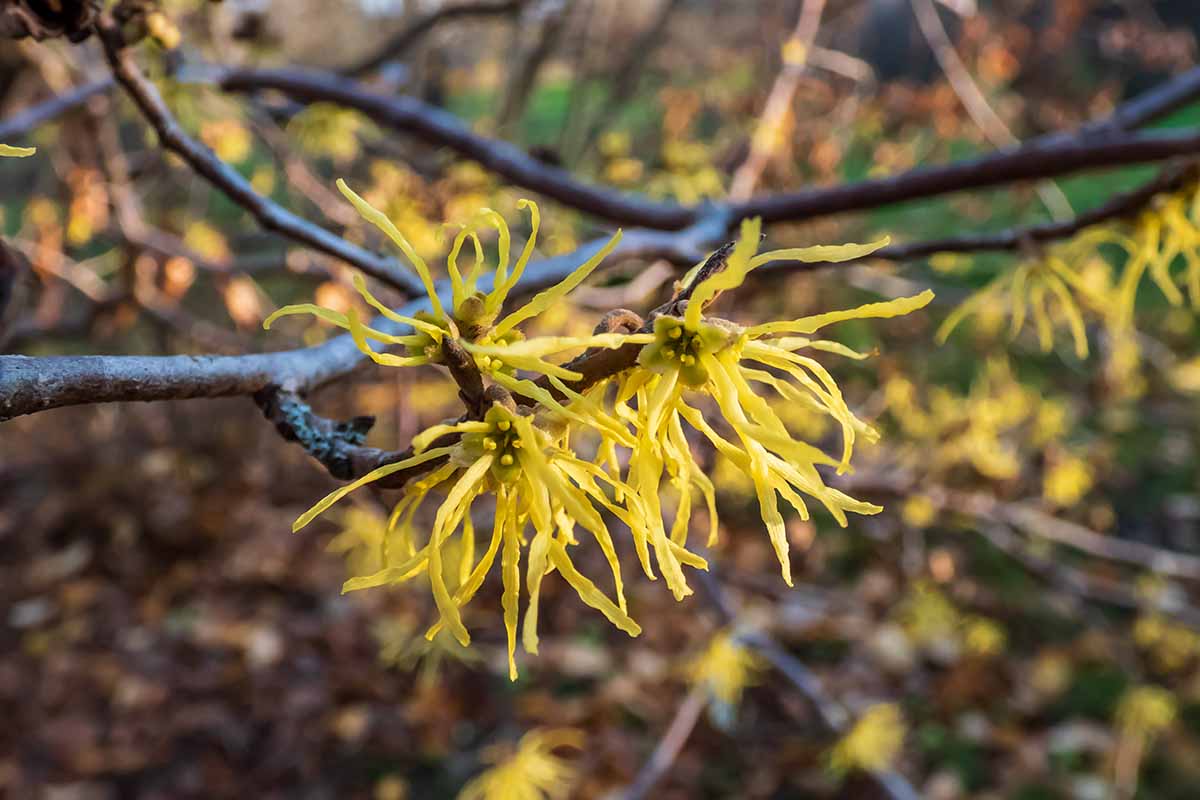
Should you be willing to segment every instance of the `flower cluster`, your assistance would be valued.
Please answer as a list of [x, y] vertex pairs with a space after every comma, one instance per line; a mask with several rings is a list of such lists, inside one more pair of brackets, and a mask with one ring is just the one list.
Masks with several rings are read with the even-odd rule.
[[907, 727], [899, 707], [894, 704], [885, 703], [870, 706], [832, 749], [829, 759], [832, 770], [838, 774], [857, 769], [869, 772], [883, 772], [890, 768], [902, 750]]
[[937, 333], [942, 342], [967, 316], [976, 315], [985, 323], [989, 315], [1008, 313], [1010, 338], [1014, 338], [1031, 322], [1042, 350], [1048, 352], [1053, 346], [1056, 330], [1064, 326], [1070, 334], [1077, 357], [1086, 358], [1089, 352], [1084, 313], [1090, 313], [1116, 337], [1132, 331], [1137, 291], [1147, 276], [1172, 306], [1183, 306], [1186, 294], [1193, 308], [1200, 307], [1200, 183], [1194, 182], [1180, 190], [1156, 196], [1151, 206], [1131, 221], [1100, 224], [1086, 228], [1069, 241], [1029, 255], [1012, 270], [997, 277], [948, 316]]
[[[311, 314], [348, 331], [361, 351], [383, 366], [442, 365], [483, 392], [463, 417], [433, 426], [414, 437], [409, 457], [388, 464], [331, 493], [295, 521], [297, 531], [355, 489], [396, 472], [411, 475], [378, 543], [377, 568], [347, 580], [346, 591], [428, 579], [439, 617], [426, 636], [447, 632], [464, 645], [471, 641], [462, 614], [498, 561], [511, 676], [515, 680], [518, 626], [525, 652], [537, 653], [539, 596], [544, 578], [556, 572], [583, 600], [632, 637], [641, 631], [628, 610], [618, 546], [605, 515], [627, 528], [641, 569], [653, 581], [660, 574], [677, 599], [690, 594], [684, 567], [705, 569], [707, 561], [687, 547], [694, 498], [698, 493], [706, 507], [711, 545], [719, 529], [714, 487], [693, 452], [692, 439], [705, 439], [750, 476], [785, 580], [792, 583], [780, 498], [806, 520], [811, 497], [844, 526], [849, 513], [873, 514], [882, 510], [827, 485], [817, 467], [847, 472], [855, 440], [877, 436], [851, 409], [818, 355], [866, 356], [811, 334], [841, 320], [895, 317], [925, 306], [933, 293], [792, 320], [748, 326], [703, 315], [720, 292], [737, 287], [753, 269], [772, 260], [837, 261], [862, 257], [885, 243], [782, 250], [758, 254], [759, 220], [743, 222], [740, 239], [685, 275], [674, 298], [649, 321], [583, 336], [524, 336], [519, 326], [557, 305], [595, 270], [620, 240], [620, 232], [559, 283], [511, 311], [506, 303], [531, 260], [540, 222], [537, 205], [527, 200], [531, 234], [514, 262], [510, 230], [498, 213], [484, 208], [456, 234], [447, 259], [448, 299], [439, 294], [431, 269], [390, 219], [340, 181], [338, 187], [360, 214], [390, 238], [409, 260], [427, 291], [429, 311], [410, 317], [393, 312], [356, 279], [355, 286], [369, 305], [408, 332], [392, 334], [364, 322], [353, 308], [341, 312], [306, 303], [282, 308], [263, 323], [267, 328], [282, 315]], [[795, 437], [756, 387], [834, 419], [844, 441], [839, 458]], [[574, 556], [585, 541], [596, 547], [609, 566], [608, 592], [580, 571]], [[489, 267], [480, 233], [494, 228], [498, 255]], [[584, 374], [584, 361], [602, 356], [617, 365], [598, 374]], [[430, 526], [417, 523], [419, 511], [432, 496], [440, 498]], [[490, 521], [491, 537], [477, 547], [475, 517]], [[469, 245], [475, 257], [468, 269], [459, 266], [460, 253]], [[574, 362], [561, 359], [587, 350]]]
[[582, 733], [573, 729], [533, 730], [523, 736], [513, 752], [506, 753], [507, 748], [492, 746], [485, 754], [485, 759], [494, 764], [467, 784], [458, 795], [458, 800], [490, 800], [494, 798], [521, 798], [525, 800], [553, 800], [570, 796], [576, 773], [575, 769], [553, 751], [564, 748], [581, 749], [584, 742]]

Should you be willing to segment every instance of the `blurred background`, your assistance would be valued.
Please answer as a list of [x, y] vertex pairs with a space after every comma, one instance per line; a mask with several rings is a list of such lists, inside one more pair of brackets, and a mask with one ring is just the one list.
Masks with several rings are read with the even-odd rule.
[[[783, 586], [746, 476], [707, 452], [722, 510], [722, 540], [710, 555], [736, 630], [761, 630], [815, 674], [848, 723], [831, 737], [802, 693], [761, 656], [726, 639], [727, 624], [700, 595], [677, 605], [661, 585], [633, 577], [629, 601], [645, 633], [633, 641], [588, 611], [557, 581], [544, 586], [542, 650], [508, 683], [496, 586], [490, 580], [467, 618], [477, 639], [470, 649], [421, 638], [432, 604], [422, 587], [339, 594], [350, 560], [369, 558], [386, 518], [385, 498], [360, 492], [346, 512], [292, 535], [291, 520], [338, 483], [298, 447], [279, 437], [249, 398], [63, 408], [0, 424], [0, 795], [17, 798], [342, 797], [389, 799], [451, 797], [530, 730], [577, 728], [582, 746], [554, 749], [570, 774], [558, 797], [611, 797], [635, 780], [670, 728], [675, 752], [650, 797], [886, 797], [875, 775], [894, 769], [928, 798], [1191, 798], [1200, 782], [1200, 412], [1196, 314], [1151, 289], [1139, 293], [1134, 334], [1089, 324], [1087, 358], [1062, 336], [1046, 351], [1030, 330], [1010, 338], [1005, 306], [990, 302], [939, 346], [934, 332], [956, 305], [1019, 262], [1003, 254], [955, 255], [779, 275], [748, 284], [724, 310], [737, 319], [785, 319], [934, 288], [936, 304], [903, 320], [840, 325], [835, 337], [874, 358], [828, 360], [852, 407], [884, 433], [878, 445], [862, 445], [846, 488], [887, 508], [842, 530], [828, 517], [789, 521], [796, 589]], [[452, 153], [384, 129], [345, 107], [220, 92], [180, 63], [296, 65], [352, 76], [380, 92], [415, 96], [588, 181], [686, 203], [831, 185], [951, 161], [1103, 117], [1121, 102], [1196, 66], [1200, 18], [1194, 0], [762, 0], [445, 0], [166, 0], [163, 26], [137, 54], [183, 126], [269, 197], [357, 242], [381, 246], [332, 188], [344, 176], [439, 264], [448, 246], [441, 227], [488, 205], [512, 221], [526, 192]], [[365, 312], [344, 264], [264, 232], [247, 213], [158, 147], [154, 135], [120, 92], [97, 90], [83, 103], [4, 142], [37, 145], [38, 157], [0, 162], [0, 232], [30, 259], [1, 306], [0, 352], [29, 354], [245, 353], [317, 344], [329, 328], [292, 319], [265, 334], [260, 322], [283, 303], [308, 302]], [[1006, 228], [1087, 210], [1155, 175], [1155, 167], [1130, 167], [769, 228], [773, 245], [921, 239]], [[314, 398], [322, 414], [377, 416], [369, 443], [390, 449], [457, 410], [456, 391], [436, 371], [362, 369]], [[27, 109], [108, 75], [95, 39], [81, 42], [0, 42], [0, 132]], [[667, 297], [678, 270], [664, 262], [631, 260], [604, 272], [545, 323], [557, 331], [586, 332], [613, 306], [647, 310]], [[610, 227], [545, 200], [541, 254], [567, 253]], [[789, 426], [812, 442], [837, 446], [830, 420], [781, 404]], [[1200, 124], [1195, 102], [1156, 124], [1167, 127]], [[823, 4], [805, 34], [803, 9]]]

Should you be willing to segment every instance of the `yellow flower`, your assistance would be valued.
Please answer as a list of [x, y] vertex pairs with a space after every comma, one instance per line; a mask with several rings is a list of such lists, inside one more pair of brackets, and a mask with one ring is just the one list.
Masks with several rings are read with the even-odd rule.
[[1132, 687], [1122, 697], [1117, 707], [1116, 714], [1117, 725], [1123, 734], [1151, 737], [1167, 729], [1174, 721], [1177, 711], [1176, 701], [1170, 692], [1159, 687], [1148, 685]]
[[582, 749], [584, 734], [574, 729], [532, 730], [522, 737], [514, 753], [506, 757], [502, 748], [490, 747], [484, 758], [494, 765], [468, 783], [457, 796], [457, 800], [555, 800], [568, 797], [575, 780], [575, 770], [553, 751], [564, 747]]
[[1055, 324], [1051, 303], [1052, 299], [1065, 321], [1073, 339], [1076, 357], [1086, 358], [1089, 351], [1086, 331], [1077, 296], [1086, 294], [1086, 287], [1079, 273], [1070, 266], [1062, 250], [1052, 250], [1045, 256], [1024, 261], [1010, 273], [1002, 274], [954, 310], [945, 320], [936, 335], [939, 342], [944, 342], [961, 321], [969, 315], [990, 308], [1010, 308], [1010, 338], [1015, 338], [1024, 327], [1027, 319], [1032, 319], [1040, 347], [1048, 353], [1053, 346]]
[[1087, 461], [1076, 456], [1068, 456], [1054, 460], [1043, 477], [1043, 495], [1048, 502], [1061, 507], [1071, 507], [1080, 501], [1092, 488], [1094, 479], [1092, 470]]
[[0, 144], [0, 157], [28, 157], [36, 154], [36, 148], [32, 147], [19, 147], [2, 144]]
[[354, 160], [360, 153], [359, 131], [363, 126], [363, 118], [356, 112], [328, 103], [313, 103], [292, 118], [288, 124], [288, 131], [305, 151], [316, 156], [327, 156], [338, 162]]
[[363, 507], [353, 507], [341, 513], [342, 528], [326, 546], [329, 552], [345, 554], [348, 571], [353, 575], [374, 572], [382, 568], [384, 541], [388, 533], [388, 520], [378, 513]]
[[845, 773], [855, 769], [871, 772], [881, 772], [889, 769], [902, 749], [906, 731], [906, 726], [899, 707], [894, 704], [886, 703], [871, 706], [833, 748], [830, 755], [830, 766], [836, 773]]
[[925, 528], [930, 526], [937, 517], [937, 507], [929, 496], [922, 494], [915, 494], [907, 498], [902, 507], [901, 514], [906, 524], [915, 528]]
[[382, 664], [406, 671], [419, 668], [418, 680], [427, 686], [436, 681], [438, 674], [446, 662], [471, 663], [477, 661], [479, 657], [463, 646], [444, 630], [432, 639], [428, 639], [419, 633], [416, 623], [406, 618], [389, 618], [376, 623], [372, 628], [372, 632], [379, 646], [379, 659]]
[[[538, 603], [542, 578], [556, 570], [587, 604], [603, 613], [614, 625], [634, 637], [642, 630], [627, 614], [619, 560], [607, 526], [594, 504], [608, 510], [622, 521], [634, 526], [644, 524], [645, 512], [631, 489], [594, 465], [554, 445], [549, 435], [530, 420], [496, 403], [483, 420], [433, 426], [414, 439], [415, 456], [379, 468], [330, 494], [294, 522], [293, 530], [301, 528], [354, 489], [395, 472], [434, 460], [442, 463], [429, 476], [408, 486], [392, 518], [401, 517], [402, 547], [385, 549], [383, 569], [345, 581], [344, 592], [403, 582], [427, 574], [440, 619], [425, 635], [432, 640], [444, 626], [464, 647], [471, 641], [460, 612], [478, 591], [500, 553], [503, 615], [507, 632], [510, 680], [517, 677], [515, 654], [520, 586], [520, 559], [523, 546], [527, 549], [526, 591], [529, 598], [523, 624], [523, 648], [532, 655], [538, 652]], [[578, 524], [591, 534], [611, 567], [617, 601], [610, 599], [574, 566], [567, 548], [578, 544], [573, 531]], [[410, 521], [426, 495], [435, 485], [448, 487], [426, 543], [418, 548], [412, 541]], [[493, 533], [484, 553], [476, 561], [471, 506], [484, 494], [494, 496]], [[446, 582], [442, 556], [449, 540], [458, 531], [462, 542], [461, 583], [453, 593]], [[458, 445], [425, 449], [433, 441], [450, 432], [463, 436]], [[608, 484], [626, 499], [625, 509], [611, 502], [597, 482]], [[525, 544], [524, 529], [531, 522], [535, 536]]]
[[1157, 667], [1166, 672], [1175, 672], [1187, 666], [1200, 652], [1200, 635], [1185, 626], [1172, 622], [1158, 613], [1148, 613], [1138, 617], [1133, 627], [1133, 638], [1138, 647], [1148, 652]]
[[900, 619], [905, 631], [914, 643], [923, 646], [935, 645], [947, 641], [953, 641], [957, 635], [960, 622], [959, 612], [941, 591], [926, 581], [916, 581], [900, 606]]
[[[842, 261], [859, 258], [886, 244], [887, 239], [868, 245], [820, 246], [755, 254], [759, 240], [760, 220], [745, 220], [740, 235], [723, 268], [707, 276], [694, 269], [682, 282], [690, 291], [683, 319], [663, 316], [654, 321], [654, 342], [642, 350], [638, 362], [644, 369], [621, 379], [617, 401], [637, 397], [637, 412], [618, 407], [618, 413], [634, 425], [638, 441], [629, 464], [629, 481], [646, 498], [657, 497], [664, 469], [684, 485], [700, 472], [687, 446], [680, 419], [707, 437], [721, 454], [751, 476], [762, 516], [786, 582], [791, 585], [788, 539], [777, 499], [781, 497], [806, 521], [810, 514], [801, 492], [819, 500], [841, 526], [847, 525], [846, 513], [875, 514], [882, 508], [854, 499], [824, 484], [816, 465], [834, 466], [839, 473], [847, 472], [856, 434], [873, 440], [878, 434], [851, 413], [833, 377], [817, 359], [799, 352], [807, 350], [858, 358], [867, 357], [833, 341], [806, 338], [821, 328], [847, 319], [895, 317], [921, 308], [933, 298], [931, 293], [793, 320], [743, 327], [724, 320], [702, 318], [702, 311], [720, 292], [739, 286], [750, 271], [773, 260]], [[795, 439], [771, 406], [751, 385], [761, 383], [789, 402], [805, 405], [838, 421], [843, 432], [843, 456], [836, 461], [811, 444]], [[726, 424], [735, 432], [737, 442], [722, 437], [683, 396], [687, 389], [713, 397]], [[668, 583], [678, 598], [688, 592], [671, 552], [656, 552]], [[676, 515], [675, 543], [685, 544], [688, 506], [681, 505]]]
[[739, 704], [743, 691], [752, 684], [763, 667], [762, 660], [738, 641], [732, 631], [723, 631], [713, 637], [703, 653], [694, 659], [688, 666], [688, 674], [693, 684], [704, 687], [714, 700], [729, 707], [735, 707]]
[[995, 656], [1003, 652], [1007, 639], [1004, 629], [993, 621], [983, 617], [970, 617], [963, 622], [963, 643], [967, 652], [973, 655], [985, 657]]

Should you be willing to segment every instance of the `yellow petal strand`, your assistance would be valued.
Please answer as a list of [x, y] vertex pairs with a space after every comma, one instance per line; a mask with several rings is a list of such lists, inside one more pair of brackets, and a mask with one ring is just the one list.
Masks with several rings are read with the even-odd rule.
[[630, 334], [609, 333], [578, 337], [558, 336], [537, 337], [509, 344], [473, 345], [472, 352], [503, 358], [508, 355], [517, 355], [539, 357], [574, 349], [595, 348], [617, 348], [627, 344], [647, 344], [654, 341], [654, 334]]
[[[498, 262], [495, 274], [494, 284], [498, 284], [507, 277], [511, 246], [511, 237], [507, 223], [500, 214], [489, 208], [484, 208], [478, 213], [477, 224], [490, 223], [496, 228], [498, 237]], [[477, 289], [478, 281], [482, 274], [483, 260], [478, 257], [473, 267], [466, 279], [465, 291], [468, 296], [475, 293]]]
[[469, 511], [469, 498], [478, 493], [478, 485], [492, 465], [495, 456], [485, 455], [474, 462], [463, 474], [451, 490], [437, 512], [429, 545], [429, 568], [431, 585], [435, 602], [441, 617], [449, 631], [464, 647], [470, 643], [470, 636], [462, 622], [459, 610], [449, 593], [442, 568], [441, 549], [462, 516]]
[[444, 329], [426, 320], [399, 314], [389, 308], [375, 297], [368, 289], [364, 279], [360, 274], [356, 273], [352, 276], [352, 281], [355, 288], [366, 301], [370, 305], [387, 318], [397, 323], [407, 325], [431, 337], [436, 341], [440, 341], [445, 333]]
[[412, 438], [411, 446], [415, 452], [421, 452], [437, 439], [444, 435], [454, 433], [486, 433], [491, 430], [491, 426], [486, 422], [478, 421], [465, 421], [451, 424], [437, 424], [426, 429]]
[[493, 358], [515, 369], [521, 369], [548, 375], [552, 374], [565, 380], [579, 380], [583, 377], [582, 373], [577, 372], [541, 359], [536, 357], [507, 352], [504, 346], [490, 346], [476, 345], [466, 342], [462, 342], [463, 347], [470, 352], [477, 355]]
[[944, 344], [955, 328], [968, 316], [977, 311], [979, 307], [994, 296], [999, 284], [998, 279], [992, 282], [957, 306], [944, 320], [935, 333], [935, 340], [940, 344]]
[[351, 578], [345, 581], [342, 588], [342, 593], [404, 582], [424, 571], [428, 562], [428, 548], [423, 548], [416, 555], [396, 566], [386, 568], [370, 575]]
[[482, 244], [474, 231], [474, 225], [468, 225], [456, 236], [446, 262], [452, 289], [451, 304], [456, 310], [466, 295], [464, 279], [458, 265], [457, 260], [463, 244], [468, 237], [472, 238], [476, 253], [476, 261], [481, 264], [483, 260]]
[[346, 317], [350, 334], [358, 349], [380, 365], [398, 367], [421, 365], [429, 363], [429, 358], [425, 356], [402, 357], [387, 353], [380, 353], [374, 350], [367, 341], [367, 337], [370, 336], [370, 329], [363, 325], [355, 310], [351, 308], [347, 313]]
[[618, 230], [608, 242], [594, 255], [577, 268], [563, 280], [550, 288], [538, 293], [530, 302], [503, 318], [495, 327], [494, 336], [500, 337], [525, 320], [540, 314], [555, 304], [573, 290], [594, 271], [622, 239], [622, 231]]
[[537, 204], [531, 200], [523, 199], [518, 202], [518, 208], [529, 208], [531, 217], [531, 233], [524, 246], [511, 275], [506, 277], [498, 271], [494, 284], [495, 288], [489, 294], [485, 303], [486, 312], [494, 314], [499, 311], [508, 294], [520, 279], [529, 262], [535, 247], [540, 224], [540, 214]]
[[407, 459], [383, 466], [372, 471], [353, 482], [339, 488], [328, 495], [299, 517], [293, 524], [292, 531], [297, 531], [304, 527], [317, 516], [355, 489], [399, 471], [410, 468], [434, 459], [449, 455], [454, 448], [445, 447], [433, 449]]
[[883, 302], [867, 304], [856, 308], [816, 315], [793, 320], [768, 323], [748, 328], [746, 332], [753, 338], [776, 333], [809, 334], [830, 324], [851, 319], [890, 318], [907, 314], [926, 306], [934, 297], [934, 293], [929, 289], [917, 295]]
[[[460, 587], [468, 578], [474, 565], [474, 559], [476, 543], [474, 524], [469, 508], [463, 517], [462, 543], [459, 570], [458, 583]], [[455, 604], [461, 606], [455, 598]]]
[[1014, 272], [1011, 279], [1011, 285], [1009, 294], [1012, 307], [1010, 331], [1009, 338], [1014, 338], [1019, 334], [1024, 324], [1027, 312], [1028, 302], [1028, 294], [1025, 289], [1033, 264], [1027, 263], [1018, 267]]
[[550, 544], [549, 558], [552, 564], [579, 596], [584, 603], [601, 612], [618, 628], [635, 637], [641, 633], [640, 626], [597, 588], [592, 582], [575, 568], [561, 542], [554, 540]]
[[[454, 602], [460, 609], [465, 607], [480, 589], [488, 573], [493, 565], [503, 537], [503, 531], [512, 512], [510, 502], [502, 491], [497, 496], [492, 538], [483, 556], [454, 594]], [[428, 640], [432, 640], [446, 627], [443, 621], [439, 620], [427, 630], [425, 635]]]
[[1053, 325], [1046, 302], [1046, 286], [1041, 283], [1035, 283], [1030, 290], [1030, 302], [1040, 346], [1043, 352], [1049, 352], [1053, 346]]
[[22, 158], [34, 155], [36, 152], [36, 147], [20, 147], [0, 144], [0, 157], [13, 157]]
[[1074, 341], [1076, 357], [1082, 360], [1088, 357], [1088, 343], [1085, 324], [1078, 306], [1064, 282], [1056, 274], [1047, 274], [1045, 278], [1047, 285], [1055, 295], [1066, 319]]
[[698, 330], [703, 309], [719, 292], [739, 286], [751, 268], [751, 260], [758, 247], [761, 228], [761, 218], [757, 218], [742, 220], [739, 239], [727, 260], [724, 269], [704, 279], [692, 290], [685, 313], [685, 326], [692, 331]]
[[538, 481], [528, 481], [534, 496], [530, 499], [531, 507], [538, 509], [538, 514], [531, 514], [535, 522], [535, 533], [528, 548], [526, 575], [527, 606], [522, 631], [524, 649], [528, 653], [537, 655], [538, 651], [538, 640], [537, 629], [541, 582], [547, 571], [549, 547], [554, 536], [554, 529], [547, 487]]
[[310, 314], [344, 329], [348, 329], [349, 325], [345, 315], [335, 311], [313, 304], [303, 303], [283, 306], [268, 316], [263, 322], [263, 330], [269, 330], [274, 322], [280, 318], [286, 316], [306, 314]]
[[772, 345], [781, 349], [792, 351], [803, 349], [811, 349], [835, 354], [856, 360], [863, 360], [869, 358], [871, 354], [859, 352], [840, 343], [828, 340], [816, 340], [803, 337], [785, 337], [771, 340]]
[[382, 213], [349, 188], [345, 181], [339, 178], [336, 182], [337, 188], [354, 207], [362, 217], [375, 226], [392, 240], [413, 266], [425, 288], [436, 316], [445, 319], [447, 316], [436, 291], [432, 276], [426, 263], [394, 224]]
[[764, 252], [751, 259], [749, 269], [752, 270], [772, 261], [798, 261], [806, 263], [843, 262], [863, 258], [889, 244], [891, 238], [886, 236], [873, 242], [863, 244], [851, 243], [840, 245], [819, 245], [801, 248], [790, 248]]
[[518, 676], [515, 660], [515, 652], [517, 631], [520, 576], [519, 578], [520, 531], [515, 514], [509, 514], [505, 531], [501, 561], [503, 590], [501, 600], [506, 631], [510, 681], [516, 681]]

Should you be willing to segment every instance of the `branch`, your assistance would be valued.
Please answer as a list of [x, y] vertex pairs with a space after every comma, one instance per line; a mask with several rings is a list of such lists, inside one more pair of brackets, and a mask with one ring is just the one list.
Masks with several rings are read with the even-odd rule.
[[364, 272], [409, 294], [419, 294], [423, 289], [415, 276], [393, 259], [388, 259], [361, 248], [281, 207], [256, 192], [248, 181], [206, 147], [188, 136], [173, 116], [155, 87], [143, 74], [124, 44], [120, 28], [107, 11], [101, 17], [98, 27], [105, 54], [115, 78], [147, 121], [155, 130], [163, 146], [180, 156], [190, 168], [246, 210], [265, 228], [350, 263]]
[[735, 172], [731, 183], [730, 197], [738, 201], [749, 197], [756, 187], [767, 164], [774, 152], [778, 133], [791, 110], [792, 102], [808, 63], [809, 58], [820, 24], [826, 0], [803, 0], [796, 25], [784, 46], [784, 62], [773, 84], [755, 128], [748, 156]]
[[85, 103], [93, 97], [107, 92], [115, 86], [115, 81], [110, 77], [105, 77], [89, 83], [79, 86], [66, 93], [52, 97], [15, 115], [0, 123], [0, 141], [11, 142], [19, 140], [36, 128], [67, 113]]
[[650, 795], [651, 791], [662, 777], [667, 774], [693, 731], [708, 701], [707, 694], [702, 685], [695, 685], [685, 696], [656, 748], [628, 788], [619, 796], [621, 800], [641, 800]]
[[390, 38], [376, 53], [340, 71], [345, 75], [357, 78], [380, 67], [403, 54], [413, 46], [432, 29], [445, 22], [460, 18], [502, 16], [514, 13], [521, 9], [526, 0], [502, 0], [495, 2], [481, 1], [444, 5], [420, 17], [406, 28]]
[[[965, 253], [976, 252], [1017, 252], [1029, 244], [1045, 244], [1068, 238], [1091, 226], [1136, 215], [1160, 194], [1175, 191], [1200, 178], [1200, 165], [1193, 163], [1183, 166], [1168, 167], [1157, 176], [1136, 189], [1115, 195], [1099, 206], [1067, 220], [1015, 227], [1000, 232], [973, 234], [896, 244], [884, 247], [857, 261], [880, 259], [901, 262], [947, 252]], [[772, 262], [762, 268], [765, 274], [776, 271], [804, 271], [832, 266], [832, 262]], [[852, 265], [855, 261], [837, 262]]]
[[[273, 386], [303, 394], [351, 372], [366, 358], [356, 347], [349, 335], [341, 335], [317, 346], [273, 353], [232, 356], [110, 356], [50, 357], [0, 356], [0, 420], [63, 406], [91, 403], [250, 395]], [[640, 230], [629, 231], [608, 259], [610, 265], [627, 258], [664, 258], [678, 264], [692, 264], [702, 259], [708, 246], [723, 235], [726, 225], [723, 217], [713, 216], [684, 231], [674, 233]], [[597, 238], [572, 253], [531, 262], [513, 296], [532, 293], [556, 284], [608, 242]], [[374, 329], [398, 335], [408, 333], [407, 329], [380, 317], [370, 323]], [[429, 308], [428, 298], [420, 298], [400, 308], [399, 313], [410, 316]], [[440, 285], [439, 294], [449, 302], [449, 285]], [[490, 290], [490, 275], [480, 281], [482, 291]]]
[[[922, 33], [951, 87], [976, 125], [994, 146], [1014, 146], [1020, 142], [991, 106], [956, 50], [938, 15], [933, 0], [910, 0], [910, 4]], [[1055, 183], [1047, 181], [1036, 186], [1038, 193], [1047, 209], [1055, 219], [1065, 219], [1071, 217], [1072, 209], [1066, 197]]]
[[[216, 69], [210, 75], [218, 86], [233, 93], [275, 89], [303, 103], [330, 102], [359, 110], [380, 125], [411, 134], [428, 143], [446, 147], [477, 162], [515, 184], [540, 193], [573, 208], [607, 220], [662, 230], [680, 229], [718, 209], [727, 212], [731, 226], [746, 217], [761, 216], [765, 222], [798, 221], [912, 201], [958, 192], [1060, 176], [1087, 170], [1161, 161], [1200, 153], [1200, 128], [1166, 132], [1134, 133], [1115, 129], [1107, 122], [1105, 135], [1051, 134], [981, 156], [944, 165], [914, 169], [894, 176], [766, 196], [726, 204], [679, 205], [584, 183], [566, 171], [539, 161], [515, 146], [476, 134], [451, 114], [411, 97], [394, 97], [374, 94], [357, 83], [323, 73], [292, 69]], [[1110, 119], [1121, 119], [1124, 111], [1119, 108]], [[1182, 79], [1191, 91], [1189, 77]]]
[[1080, 131], [1089, 135], [1102, 134], [1111, 130], [1130, 131], [1144, 126], [1200, 98], [1200, 67], [1193, 68], [1121, 105], [1107, 118], [1084, 126]]
[[302, 103], [330, 102], [358, 110], [380, 125], [408, 133], [429, 144], [446, 147], [461, 155], [474, 160], [517, 185], [540, 193], [573, 208], [607, 220], [662, 230], [672, 230], [688, 226], [699, 217], [696, 209], [625, 194], [615, 190], [583, 183], [564, 170], [539, 161], [511, 143], [489, 139], [472, 131], [453, 114], [409, 96], [387, 96], [371, 92], [359, 84], [327, 73], [294, 69], [262, 69], [216, 68], [211, 79], [223, 90], [234, 92], [255, 92], [275, 89]]

